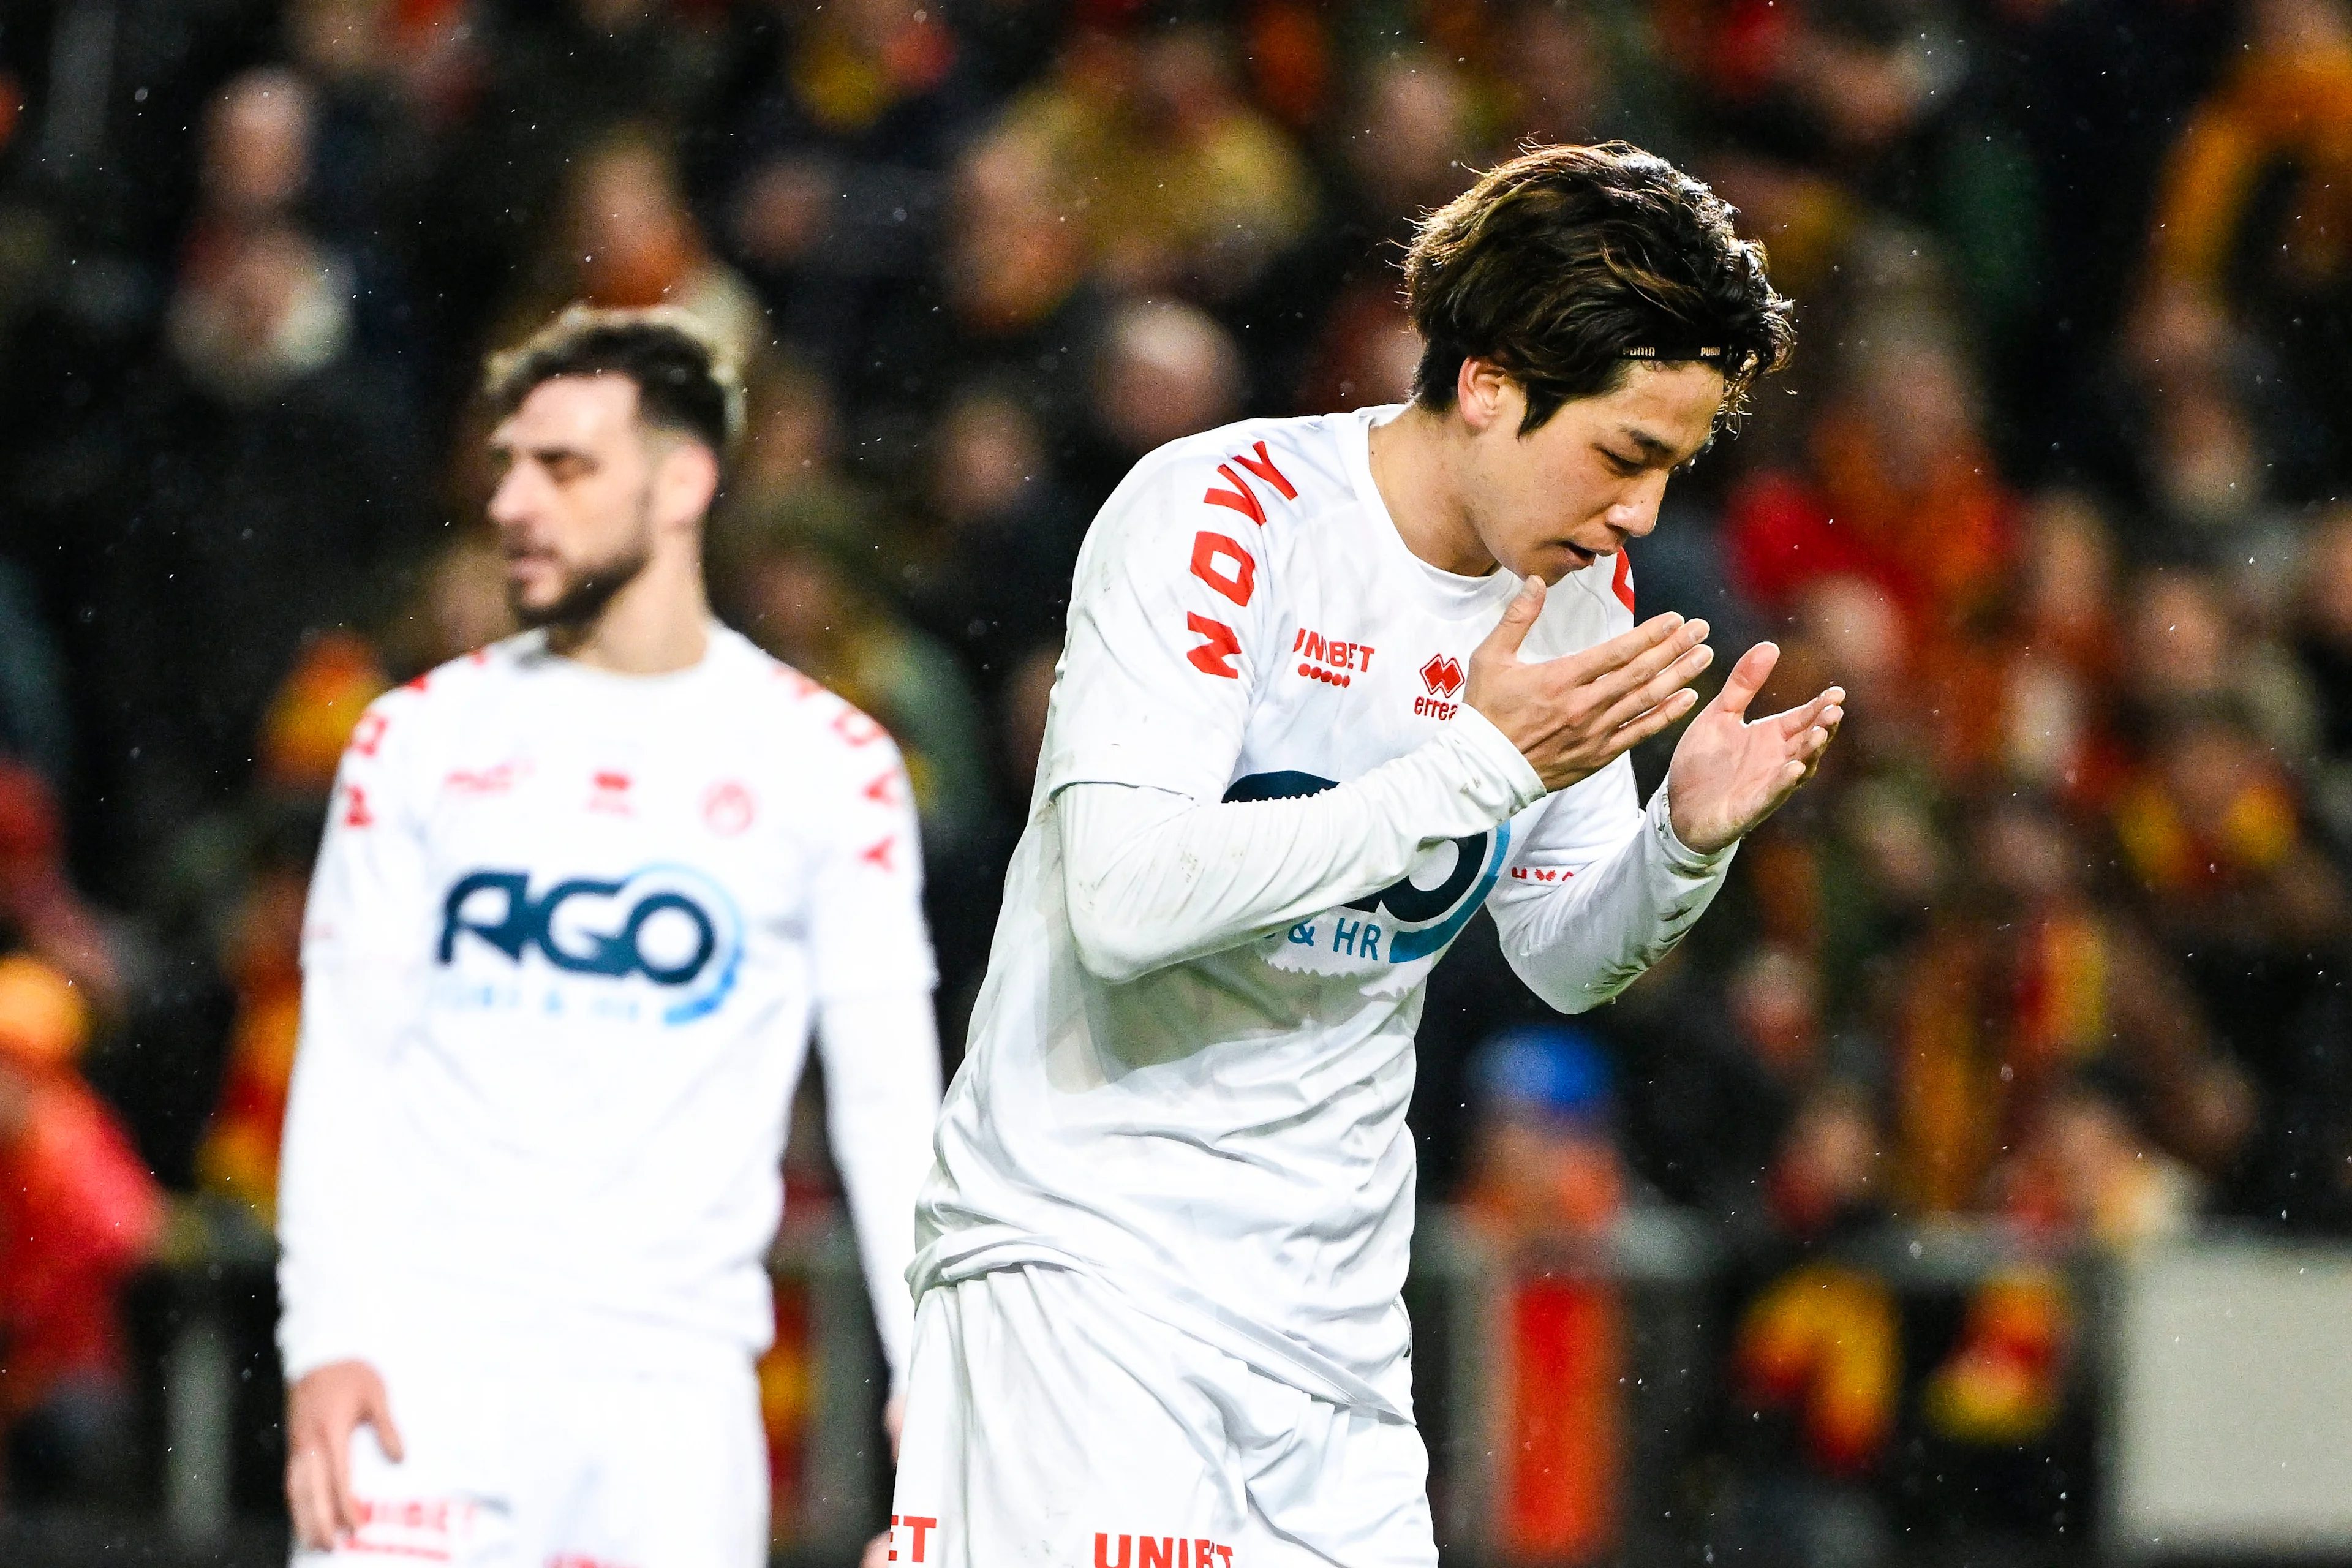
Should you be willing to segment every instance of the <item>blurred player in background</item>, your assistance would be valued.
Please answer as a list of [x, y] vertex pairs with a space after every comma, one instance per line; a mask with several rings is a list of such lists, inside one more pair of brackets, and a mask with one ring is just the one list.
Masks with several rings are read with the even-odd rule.
[[873, 721], [713, 620], [704, 595], [701, 532], [740, 416], [732, 374], [680, 314], [574, 310], [489, 368], [499, 482], [490, 505], [522, 634], [435, 670], [371, 707], [347, 751], [306, 917], [303, 1016], [280, 1184], [282, 1351], [289, 1387], [288, 1489], [302, 1555], [411, 1555], [454, 1563], [750, 1568], [767, 1558], [767, 1480], [752, 1366], [773, 1325], [763, 1258], [781, 1215], [780, 1153], [813, 1020], [824, 1061], [835, 1151], [846, 1178], [882, 1339], [895, 1369], [906, 1353], [912, 1204], [927, 1166], [940, 1080], [914, 821], [897, 750]]
[[[892, 1538], [901, 1561], [952, 1568], [1236, 1568], [1434, 1563], [1423, 1446], [1412, 1420], [1409, 1329], [1401, 1300], [1413, 1212], [1412, 1042], [1429, 969], [1480, 906], [1492, 908], [1515, 970], [1552, 1005], [1574, 1013], [1611, 999], [1683, 936], [1718, 889], [1736, 845], [1810, 776], [1843, 714], [1838, 688], [1771, 718], [1745, 718], [1778, 653], [1751, 648], [1695, 717], [1706, 626], [1667, 614], [1636, 625], [1625, 544], [1654, 528], [1664, 486], [1790, 346], [1790, 310], [1713, 194], [1655, 157], [1616, 145], [1535, 149], [1427, 219], [1407, 259], [1408, 306], [1426, 346], [1412, 405], [1300, 419], [1248, 421], [1171, 443], [1139, 463], [1102, 510], [1081, 556], [1031, 812], [921, 1213], [917, 1329]], [[1642, 804], [1625, 752], [1688, 715], [1664, 786]]]

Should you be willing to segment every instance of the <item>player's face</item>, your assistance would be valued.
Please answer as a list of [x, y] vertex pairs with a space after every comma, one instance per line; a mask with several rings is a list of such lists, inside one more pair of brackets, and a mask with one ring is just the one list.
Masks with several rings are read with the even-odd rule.
[[636, 385], [625, 375], [561, 376], [537, 385], [490, 437], [490, 449], [502, 472], [488, 510], [502, 538], [508, 597], [519, 621], [527, 626], [577, 625], [590, 621], [648, 563], [654, 544], [655, 444], [638, 423]]
[[1533, 433], [1518, 435], [1525, 396], [1507, 377], [1481, 389], [1486, 398], [1470, 452], [1469, 500], [1472, 523], [1486, 549], [1506, 571], [1554, 583], [1653, 531], [1671, 470], [1696, 456], [1709, 439], [1727, 384], [1720, 373], [1705, 365], [1632, 365], [1622, 385], [1610, 393], [1568, 402]]

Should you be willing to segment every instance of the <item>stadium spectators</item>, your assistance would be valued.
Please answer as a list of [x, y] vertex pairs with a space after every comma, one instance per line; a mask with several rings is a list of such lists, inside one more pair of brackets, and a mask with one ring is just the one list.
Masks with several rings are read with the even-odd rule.
[[1502, 1343], [1496, 1348], [1492, 1428], [1481, 1436], [1505, 1458], [1499, 1477], [1497, 1545], [1505, 1561], [1531, 1563], [1600, 1561], [1619, 1545], [1625, 1420], [1617, 1391], [1625, 1362], [1625, 1304], [1603, 1261], [1607, 1240], [1627, 1201], [1606, 1062], [1591, 1040], [1572, 1028], [1538, 1026], [1505, 1032], [1478, 1045], [1469, 1068], [1477, 1116], [1476, 1157], [1462, 1210], [1492, 1253], [1497, 1275]]
[[[0, 35], [0, 950], [68, 975], [90, 1006], [90, 1069], [158, 1173], [266, 1204], [320, 769], [366, 691], [502, 633], [496, 552], [440, 524], [478, 514], [476, 357], [571, 299], [685, 304], [729, 339], [751, 373], [751, 431], [712, 533], [715, 598], [742, 628], [882, 718], [903, 743], [921, 803], [948, 1017], [966, 1007], [1029, 793], [1069, 576], [1091, 515], [1138, 455], [1210, 423], [1402, 397], [1419, 348], [1396, 306], [1395, 242], [1519, 138], [1628, 135], [1688, 163], [1739, 204], [1803, 315], [1798, 365], [1676, 488], [1660, 531], [1633, 551], [1642, 601], [1777, 637], [1785, 691], [1849, 686], [1847, 736], [1817, 784], [1755, 839], [1704, 935], [1589, 1026], [1609, 1058], [1621, 1174], [1705, 1216], [1735, 1262], [1713, 1463], [1690, 1469], [1724, 1535], [1851, 1563], [1883, 1556], [1910, 1443], [2057, 1442], [2075, 1321], [2069, 1296], [2030, 1269], [1929, 1314], [1840, 1247], [1879, 1216], [1954, 1214], [2007, 1225], [2047, 1253], [2170, 1233], [2203, 1214], [2352, 1234], [2352, 12], [2342, 0], [1970, 5], [1896, 0], [1131, 4], [1125, 0], [249, 0], [197, 7], [126, 0], [100, 40], [83, 6], [30, 4]], [[1494, 1195], [1529, 1177], [1505, 1118], [1470, 1114], [1465, 1047], [1542, 1014], [1475, 927], [1432, 991], [1416, 1116], [1430, 1194]], [[84, 1175], [143, 1215], [152, 1201], [94, 1133]]]
[[112, 1114], [81, 1078], [75, 1063], [89, 1041], [93, 1014], [65, 973], [20, 950], [0, 957], [0, 1435], [9, 1493], [20, 1505], [103, 1504], [125, 1483], [131, 1445], [131, 1404], [119, 1312], [121, 1287], [160, 1241], [163, 1216], [161, 1193]]
[[65, 693], [64, 673], [56, 643], [35, 602], [25, 572], [0, 560], [0, 756], [38, 773], [53, 791], [64, 788], [71, 764], [72, 722]]
[[668, 139], [642, 125], [624, 124], [592, 137], [570, 160], [557, 221], [548, 242], [524, 275], [523, 286], [493, 331], [497, 342], [516, 342], [572, 300], [603, 308], [629, 309], [667, 304], [688, 310], [714, 333], [736, 366], [748, 366], [772, 341], [762, 306], [742, 278], [712, 253], [688, 205]]

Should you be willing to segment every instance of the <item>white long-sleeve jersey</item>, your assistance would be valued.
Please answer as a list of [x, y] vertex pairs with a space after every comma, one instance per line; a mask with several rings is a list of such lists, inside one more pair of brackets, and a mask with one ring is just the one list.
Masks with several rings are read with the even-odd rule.
[[780, 1156], [814, 1019], [825, 1066], [835, 1157], [845, 1177], [882, 1339], [896, 1372], [912, 1328], [904, 1272], [940, 1096], [929, 946], [920, 910], [917, 831], [898, 752], [871, 719], [717, 626], [698, 666], [656, 678], [615, 676], [551, 654], [530, 633], [443, 667], [370, 707], [344, 755], [305, 920], [303, 1012], [279, 1183], [281, 1350], [289, 1378], [334, 1360], [394, 1355], [589, 1356], [599, 1365], [670, 1369], [758, 1352], [773, 1331], [764, 1256], [782, 1213]]
[[[1429, 970], [1479, 907], [1492, 909], [1515, 970], [1555, 1007], [1579, 1011], [1611, 998], [1681, 939], [1717, 889], [1731, 854], [1696, 855], [1675, 839], [1661, 790], [1644, 811], [1624, 758], [1557, 795], [1462, 695], [1468, 660], [1519, 587], [1507, 574], [1465, 579], [1430, 568], [1403, 545], [1369, 471], [1368, 431], [1396, 409], [1245, 423], [1171, 444], [1138, 466], [1097, 518], [1079, 563], [1029, 825], [1016, 853], [967, 1056], [941, 1116], [939, 1164], [922, 1195], [916, 1290], [1024, 1262], [1087, 1269], [1147, 1311], [1324, 1399], [1410, 1413], [1409, 1331], [1401, 1300], [1412, 1220], [1414, 1150], [1403, 1121], [1414, 1077], [1413, 1038]], [[1623, 555], [1555, 585], [1522, 657], [1562, 657], [1630, 628], [1634, 599]]]

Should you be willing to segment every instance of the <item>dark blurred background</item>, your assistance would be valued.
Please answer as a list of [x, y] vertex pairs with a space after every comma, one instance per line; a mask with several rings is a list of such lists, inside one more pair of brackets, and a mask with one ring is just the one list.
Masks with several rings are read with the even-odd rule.
[[[1734, 202], [1801, 313], [1798, 363], [1675, 490], [1633, 564], [1643, 607], [1706, 615], [1720, 646], [1781, 641], [1780, 698], [1843, 681], [1853, 717], [1822, 779], [1746, 847], [1728, 891], [1687, 948], [1612, 1009], [1563, 1025], [1516, 984], [1480, 921], [1432, 986], [1414, 1117], [1430, 1211], [1414, 1284], [1442, 1533], [1454, 1561], [2070, 1562], [2148, 1520], [2131, 1327], [2160, 1256], [2313, 1268], [2352, 1233], [2352, 5], [2337, 0], [9, 0], [0, 18], [0, 1553], [30, 1560], [267, 1561], [278, 1547], [267, 1227], [298, 1004], [300, 904], [337, 752], [373, 694], [509, 629], [485, 525], [477, 365], [571, 300], [696, 311], [748, 365], [751, 434], [712, 528], [713, 591], [730, 622], [883, 720], [905, 747], [920, 799], [952, 1059], [1029, 792], [1071, 566], [1095, 507], [1144, 451], [1224, 420], [1399, 400], [1417, 355], [1393, 268], [1412, 219], [1524, 142], [1626, 138], [1682, 163]], [[801, 1108], [769, 1398], [781, 1550], [818, 1560], [880, 1522], [868, 1357], [813, 1100]], [[2352, 1551], [2333, 1471], [2276, 1545]]]

